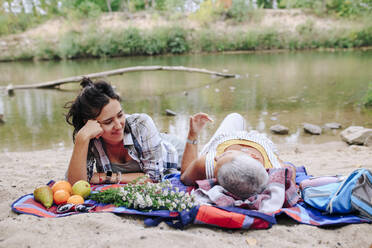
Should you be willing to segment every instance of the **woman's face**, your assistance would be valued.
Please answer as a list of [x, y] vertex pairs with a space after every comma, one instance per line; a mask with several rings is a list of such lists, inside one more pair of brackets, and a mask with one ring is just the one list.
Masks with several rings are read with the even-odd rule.
[[103, 138], [106, 143], [114, 145], [122, 142], [123, 138], [123, 132], [125, 124], [125, 116], [119, 101], [114, 99], [110, 99], [108, 104], [103, 107], [101, 113], [96, 119], [101, 126], [104, 132], [101, 137]]

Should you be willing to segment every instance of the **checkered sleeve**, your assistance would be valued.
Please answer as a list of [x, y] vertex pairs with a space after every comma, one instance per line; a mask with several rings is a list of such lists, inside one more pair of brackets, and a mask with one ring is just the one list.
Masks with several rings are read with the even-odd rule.
[[142, 147], [142, 169], [152, 180], [156, 181], [160, 181], [163, 176], [163, 161], [162, 140], [160, 134], [157, 129], [151, 117], [146, 114], [140, 114], [135, 126], [136, 132], [138, 134], [134, 134], [140, 139], [138, 140]]

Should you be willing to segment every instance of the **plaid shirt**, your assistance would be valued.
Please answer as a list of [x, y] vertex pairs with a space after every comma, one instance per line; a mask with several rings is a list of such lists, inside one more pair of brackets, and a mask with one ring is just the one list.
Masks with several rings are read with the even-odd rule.
[[[162, 180], [164, 174], [173, 173], [177, 171], [178, 156], [177, 151], [173, 145], [163, 140], [162, 139], [151, 117], [146, 114], [134, 114], [130, 115], [126, 115], [126, 122], [124, 130], [124, 135], [123, 144], [131, 158], [139, 163], [141, 170], [153, 180], [158, 181]], [[91, 140], [87, 161], [87, 174], [89, 181], [93, 174], [94, 167], [96, 167], [97, 172], [104, 172], [111, 171], [111, 164], [106, 154], [102, 138]]]

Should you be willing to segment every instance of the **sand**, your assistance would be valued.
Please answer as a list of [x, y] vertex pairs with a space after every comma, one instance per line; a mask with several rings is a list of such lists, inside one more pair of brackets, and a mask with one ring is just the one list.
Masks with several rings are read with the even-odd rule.
[[[143, 217], [102, 213], [81, 214], [62, 218], [55, 218], [49, 219], [11, 212], [11, 204], [22, 195], [32, 193], [35, 187], [46, 183], [51, 179], [58, 180], [63, 178], [72, 150], [63, 148], [58, 150], [48, 150], [28, 152], [12, 152], [0, 153], [0, 247], [153, 247], [274, 247], [370, 247], [372, 243], [372, 224], [357, 224], [334, 228], [320, 228], [296, 223], [286, 217], [281, 217], [278, 224], [267, 230], [227, 230], [211, 227], [192, 225], [184, 230], [177, 230], [169, 227], [163, 223], [156, 227], [144, 227]], [[345, 175], [359, 167], [364, 167], [372, 169], [372, 148], [360, 146], [349, 146], [339, 140], [331, 143], [308, 145], [279, 145], [282, 159], [298, 165], [305, 165], [311, 175], [331, 175], [340, 174]]]

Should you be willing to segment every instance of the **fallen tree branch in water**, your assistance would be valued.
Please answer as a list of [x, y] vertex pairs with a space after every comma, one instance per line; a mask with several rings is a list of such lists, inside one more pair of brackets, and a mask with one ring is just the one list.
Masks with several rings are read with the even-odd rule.
[[8, 86], [7, 89], [11, 90], [20, 89], [24, 89], [47, 88], [54, 88], [58, 87], [63, 84], [75, 82], [80, 82], [84, 77], [88, 77], [92, 79], [96, 78], [100, 78], [115, 75], [119, 75], [130, 72], [145, 71], [155, 71], [159, 70], [170, 71], [176, 71], [193, 72], [213, 75], [216, 76], [228, 78], [235, 77], [238, 75], [232, 74], [228, 74], [196, 68], [192, 68], [180, 66], [138, 66], [136, 67], [130, 67], [101, 72], [78, 76], [61, 79], [53, 81], [45, 82], [36, 84]]

